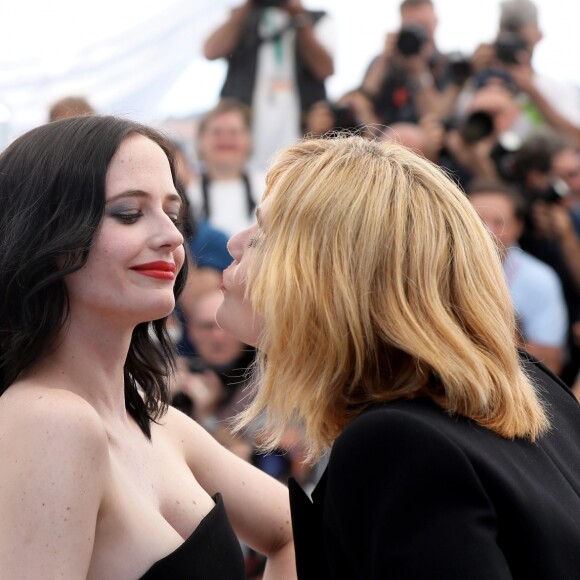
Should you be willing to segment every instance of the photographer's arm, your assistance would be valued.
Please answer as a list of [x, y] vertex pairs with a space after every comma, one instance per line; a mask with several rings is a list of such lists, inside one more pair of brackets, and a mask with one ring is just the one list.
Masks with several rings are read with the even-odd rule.
[[463, 90], [464, 86], [463, 84], [450, 83], [438, 94], [438, 100], [437, 111], [433, 111], [439, 118], [444, 119], [452, 117], [458, 99]]
[[238, 43], [246, 20], [252, 8], [252, 0], [247, 0], [244, 4], [239, 7], [232, 10], [227, 21], [215, 30], [206, 40], [204, 44], [203, 51], [204, 56], [209, 60], [215, 60], [219, 58], [224, 58], [234, 51]]
[[435, 114], [440, 116], [443, 109], [443, 104], [442, 95], [437, 88], [432, 74], [425, 60], [420, 56], [406, 57], [408, 69], [415, 87], [415, 100], [418, 116], [420, 118], [428, 114]]
[[323, 81], [334, 73], [334, 65], [332, 56], [329, 52], [317, 38], [315, 32], [315, 24], [305, 10], [300, 0], [288, 0], [285, 9], [291, 15], [294, 20], [296, 31], [296, 38], [298, 49], [305, 64], [310, 71], [318, 80]]
[[457, 130], [452, 130], [447, 135], [445, 142], [447, 149], [456, 161], [471, 173], [473, 177], [496, 181], [500, 179], [496, 166], [491, 158], [491, 150], [493, 146], [493, 142], [491, 138], [484, 139], [472, 144], [466, 143]]
[[388, 33], [386, 37], [384, 48], [382, 53], [371, 62], [364, 76], [361, 87], [365, 92], [375, 98], [379, 93], [388, 71], [393, 57], [397, 35], [396, 33]]
[[575, 141], [576, 145], [580, 146], [580, 128], [575, 125], [553, 108], [536, 86], [533, 79], [534, 75], [532, 67], [526, 63], [511, 66], [509, 70], [512, 77], [520, 90], [527, 93], [533, 103], [547, 122], [553, 127], [566, 133]]

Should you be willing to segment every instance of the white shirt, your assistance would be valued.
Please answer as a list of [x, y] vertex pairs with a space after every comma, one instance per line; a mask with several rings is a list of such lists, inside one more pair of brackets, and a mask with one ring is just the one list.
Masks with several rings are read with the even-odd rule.
[[[210, 181], [208, 185], [208, 200], [209, 212], [208, 221], [214, 227], [231, 236], [255, 224], [255, 214], [248, 212], [248, 206], [244, 181], [240, 178], [227, 180]], [[255, 205], [259, 204], [265, 188], [265, 176], [264, 172], [249, 171], [248, 176], [250, 184], [250, 192]], [[195, 181], [188, 189], [186, 194], [196, 216], [203, 216], [203, 197], [200, 179]]]
[[[271, 158], [275, 152], [296, 142], [300, 137], [300, 103], [295, 74], [296, 30], [291, 28], [283, 33], [279, 39], [261, 43], [258, 52], [256, 74], [252, 104], [252, 119], [253, 153], [249, 163], [250, 167], [262, 170], [266, 169]], [[268, 37], [287, 26], [291, 17], [288, 12], [277, 8], [264, 9], [259, 31], [261, 37]], [[331, 19], [325, 14], [314, 26], [314, 32], [318, 40], [331, 55], [333, 31]]]
[[565, 346], [568, 324], [567, 311], [560, 280], [554, 270], [546, 264], [517, 247], [513, 247], [508, 249], [503, 265], [504, 271], [520, 327], [525, 340], [546, 346], [561, 347]]

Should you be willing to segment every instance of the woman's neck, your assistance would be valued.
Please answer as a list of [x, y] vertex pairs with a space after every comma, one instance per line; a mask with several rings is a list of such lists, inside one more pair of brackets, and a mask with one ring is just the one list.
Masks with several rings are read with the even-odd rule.
[[108, 328], [97, 329], [93, 326], [85, 326], [72, 323], [65, 326], [57, 342], [57, 346], [38, 362], [25, 376], [26, 380], [42, 383], [42, 385], [71, 391], [88, 401], [106, 422], [127, 421], [128, 417], [125, 408], [124, 381], [124, 367], [132, 335], [132, 328], [122, 333]]

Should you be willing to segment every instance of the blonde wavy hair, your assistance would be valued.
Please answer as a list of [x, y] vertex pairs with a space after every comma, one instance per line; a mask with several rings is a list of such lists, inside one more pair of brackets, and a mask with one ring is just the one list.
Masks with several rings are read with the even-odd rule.
[[286, 424], [297, 420], [304, 425], [309, 460], [315, 459], [359, 413], [371, 404], [427, 395], [450, 413], [463, 415], [507, 438], [536, 439], [550, 424], [533, 386], [521, 367], [514, 339], [515, 325], [513, 309], [496, 248], [474, 209], [461, 191], [439, 168], [400, 145], [341, 136], [330, 139], [306, 140], [281, 152], [269, 171], [265, 196], [271, 198], [265, 233], [260, 235], [248, 270], [247, 297], [266, 327], [260, 341], [266, 351], [259, 354], [252, 402], [238, 418], [238, 431], [260, 416], [263, 422], [264, 449], [274, 448]]

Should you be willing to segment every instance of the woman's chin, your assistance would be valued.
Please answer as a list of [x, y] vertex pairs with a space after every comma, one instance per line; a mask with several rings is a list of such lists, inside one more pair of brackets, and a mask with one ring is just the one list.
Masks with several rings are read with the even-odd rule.
[[167, 301], [153, 305], [146, 309], [141, 310], [139, 318], [140, 318], [140, 322], [148, 322], [165, 318], [171, 315], [175, 310], [175, 300], [167, 300]]
[[259, 339], [259, 332], [256, 328], [256, 323], [253, 317], [236, 317], [235, 312], [231, 313], [226, 302], [222, 302], [216, 313], [216, 321], [220, 328], [227, 332], [234, 337], [245, 344], [256, 348], [260, 348]]

